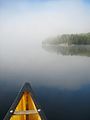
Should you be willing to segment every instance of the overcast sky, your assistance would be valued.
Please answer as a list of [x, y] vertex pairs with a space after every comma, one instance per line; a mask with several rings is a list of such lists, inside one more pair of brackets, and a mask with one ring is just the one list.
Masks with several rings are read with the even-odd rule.
[[90, 32], [90, 4], [89, 0], [29, 0], [0, 0], [1, 5], [0, 6], [0, 40], [9, 38], [9, 39], [13, 37], [14, 38], [21, 38], [25, 37], [30, 38], [33, 40], [37, 38], [37, 40], [41, 38], [46, 38], [49, 36], [56, 35], [64, 33], [71, 33], [86, 32]]

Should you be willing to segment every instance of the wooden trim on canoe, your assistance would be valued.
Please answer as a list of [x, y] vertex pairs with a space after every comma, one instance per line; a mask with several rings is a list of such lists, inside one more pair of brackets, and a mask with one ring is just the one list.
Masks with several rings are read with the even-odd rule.
[[34, 110], [27, 110], [25, 111], [16, 111], [12, 114], [17, 115], [26, 115], [33, 114], [37, 114], [38, 112]]

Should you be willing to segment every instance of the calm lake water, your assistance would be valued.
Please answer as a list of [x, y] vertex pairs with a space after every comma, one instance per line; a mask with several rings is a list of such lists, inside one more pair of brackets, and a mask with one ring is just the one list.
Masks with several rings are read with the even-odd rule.
[[90, 120], [90, 46], [83, 46], [69, 47], [71, 48], [65, 47], [56, 46], [52, 47], [48, 46], [43, 46], [40, 44], [32, 45], [26, 44], [28, 45], [18, 46], [17, 45], [17, 49], [13, 47], [2, 48], [0, 54], [0, 93], [1, 91], [0, 100], [0, 120], [2, 120], [13, 102], [17, 94], [24, 82], [30, 82], [39, 102], [43, 109], [48, 120]]

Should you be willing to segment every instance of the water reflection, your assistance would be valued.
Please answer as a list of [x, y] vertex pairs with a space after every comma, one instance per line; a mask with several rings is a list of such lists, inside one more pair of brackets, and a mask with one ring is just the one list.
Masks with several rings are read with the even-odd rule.
[[[82, 89], [74, 91], [68, 90], [61, 90], [56, 87], [50, 87], [41, 86], [37, 87], [37, 85], [35, 86], [33, 86], [33, 88], [36, 94], [37, 98], [41, 105], [46, 115], [48, 120], [59, 120], [57, 119], [65, 120], [69, 119], [70, 120], [89, 120], [90, 116], [89, 112], [90, 110], [90, 85], [87, 85], [82, 88]], [[2, 114], [0, 115], [0, 119], [2, 120], [7, 111], [10, 107], [14, 100], [18, 92], [22, 85], [16, 85], [10, 88], [10, 85], [12, 84], [5, 85], [3, 84], [1, 85], [5, 87], [5, 90], [3, 87], [3, 94], [1, 96], [0, 103], [3, 103], [1, 104], [0, 105], [0, 111]]]
[[[71, 55], [70, 50], [64, 50], [64, 49], [63, 45], [60, 49], [61, 51], [65, 51], [66, 52], [61, 52], [66, 56], [54, 54], [51, 54], [51, 52], [54, 52], [60, 54], [59, 47], [54, 47], [54, 50], [49, 48], [51, 46], [46, 46], [45, 50], [47, 47], [49, 51], [50, 49], [50, 53], [49, 52], [45, 52], [40, 45], [35, 46], [35, 44], [34, 43], [33, 48], [29, 46], [24, 51], [24, 49], [20, 47], [20, 50], [16, 51], [15, 51], [14, 47], [13, 50], [4, 50], [1, 55], [0, 68], [0, 90], [2, 94], [1, 93], [0, 100], [0, 111], [1, 115], [0, 116], [1, 120], [2, 120], [8, 110], [13, 102], [19, 90], [24, 82], [26, 81], [31, 83], [39, 101], [46, 115], [48, 120], [67, 120], [65, 119], [74, 120], [89, 120], [90, 116], [89, 112], [88, 112], [90, 108], [90, 61], [89, 52], [87, 52], [88, 54], [86, 57], [76, 56], [76, 53], [78, 54], [77, 55], [81, 54], [80, 52], [72, 53], [73, 57]], [[88, 51], [90, 47], [89, 46], [83, 50], [83, 54], [85, 53], [84, 51], [86, 50]], [[82, 51], [83, 46], [81, 46], [80, 50]], [[78, 45], [77, 47], [77, 51], [78, 51]]]
[[49, 52], [51, 52], [64, 55], [72, 55], [85, 56], [90, 57], [90, 45], [82, 45], [68, 46], [64, 46], [66, 45], [61, 46], [57, 45], [59, 46], [55, 45], [57, 46], [53, 45], [42, 45], [42, 48]]

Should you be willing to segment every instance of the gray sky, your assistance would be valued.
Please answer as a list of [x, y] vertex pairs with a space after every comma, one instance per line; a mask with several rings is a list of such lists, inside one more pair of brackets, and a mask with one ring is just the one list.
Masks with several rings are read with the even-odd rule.
[[[8, 39], [16, 38], [21, 39], [25, 37], [27, 40], [28, 38], [30, 43], [30, 41], [32, 42], [35, 38], [35, 43], [39, 40], [43, 38], [43, 39], [53, 35], [53, 36], [64, 33], [72, 33], [85, 32], [89, 32], [90, 30], [90, 4], [88, 4], [82, 0], [60, 0], [56, 1], [36, 2], [31, 2], [27, 1], [22, 2], [19, 0], [19, 2], [17, 1], [9, 2], [11, 1], [5, 2], [4, 1], [0, 9], [0, 40], [10, 38]], [[15, 40], [16, 42], [16, 39]]]

